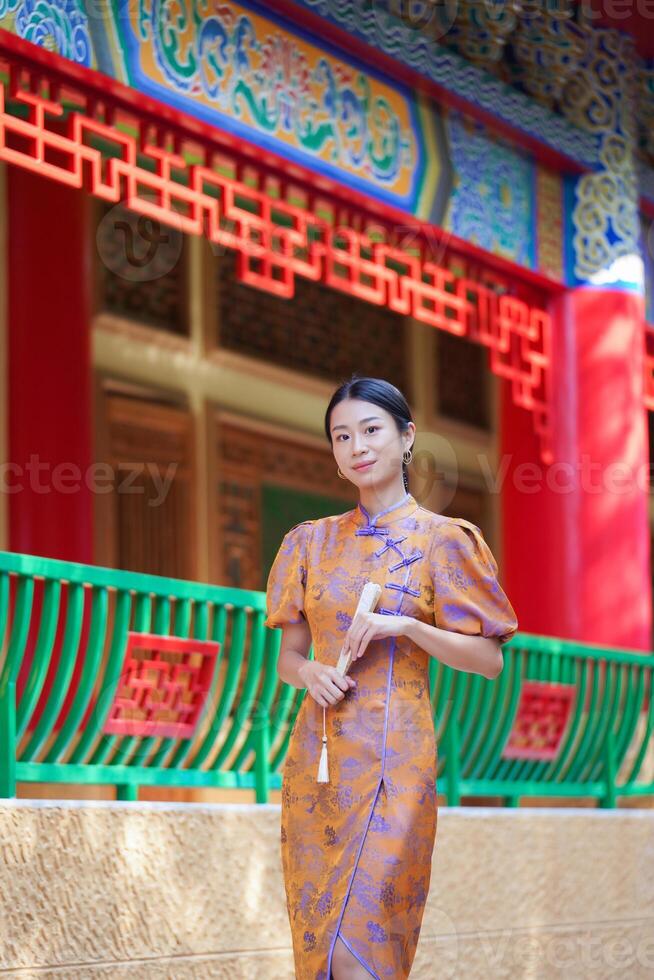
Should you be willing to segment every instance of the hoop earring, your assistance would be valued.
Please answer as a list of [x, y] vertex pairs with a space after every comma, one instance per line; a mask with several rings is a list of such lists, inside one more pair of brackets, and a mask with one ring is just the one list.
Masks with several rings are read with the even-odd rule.
[[348, 479], [341, 473], [340, 468], [337, 468], [337, 471], [338, 477], [344, 480]]
[[411, 448], [410, 450], [406, 450], [403, 454], [403, 462], [408, 465], [412, 460], [413, 456]]

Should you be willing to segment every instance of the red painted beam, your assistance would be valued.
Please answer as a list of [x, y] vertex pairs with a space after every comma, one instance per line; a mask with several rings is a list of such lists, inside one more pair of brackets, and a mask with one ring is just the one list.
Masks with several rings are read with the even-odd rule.
[[36, 64], [43, 69], [44, 74], [62, 84], [71, 84], [90, 98], [109, 105], [115, 105], [180, 140], [190, 138], [215, 151], [228, 151], [230, 155], [267, 171], [273, 176], [292, 181], [324, 196], [336, 206], [359, 211], [366, 216], [405, 231], [408, 236], [415, 232], [433, 244], [436, 254], [444, 243], [450, 252], [457, 253], [484, 267], [551, 293], [560, 292], [564, 287], [554, 279], [483, 250], [451, 233], [321, 175], [273, 153], [265, 151], [254, 143], [236, 137], [131, 88], [95, 70], [86, 68], [0, 29], [0, 54], [6, 49], [12, 61], [32, 70]]

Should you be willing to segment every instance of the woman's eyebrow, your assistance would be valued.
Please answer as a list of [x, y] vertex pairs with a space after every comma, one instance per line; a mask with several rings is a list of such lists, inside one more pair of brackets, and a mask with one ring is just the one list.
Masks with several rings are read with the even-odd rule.
[[[377, 417], [376, 416], [365, 418], [360, 420], [359, 424], [363, 424], [375, 420], [380, 420], [381, 422], [381, 417]], [[332, 431], [336, 431], [338, 429], [345, 429], [349, 428], [345, 425], [337, 425], [332, 428]]]

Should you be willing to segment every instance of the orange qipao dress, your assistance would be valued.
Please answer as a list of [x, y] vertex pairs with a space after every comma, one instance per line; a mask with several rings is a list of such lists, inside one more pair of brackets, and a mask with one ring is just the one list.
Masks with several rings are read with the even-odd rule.
[[[337, 935], [374, 978], [408, 978], [415, 954], [429, 888], [437, 819], [437, 750], [429, 687], [429, 655], [405, 636], [373, 640], [349, 671], [357, 683], [340, 702], [326, 709], [330, 782], [317, 783], [324, 710], [306, 693], [295, 721], [283, 770], [281, 817], [281, 853], [297, 980], [329, 980]], [[267, 586], [267, 626], [277, 627], [307, 619], [316, 660], [335, 666], [362, 589], [368, 580], [384, 588], [375, 612], [387, 615], [406, 615], [454, 632], [507, 639], [518, 629], [515, 613], [497, 578], [497, 564], [478, 527], [462, 519], [449, 518], [422, 508], [409, 492], [401, 500], [373, 516], [361, 504], [347, 513], [300, 523], [286, 533], [271, 569]]]

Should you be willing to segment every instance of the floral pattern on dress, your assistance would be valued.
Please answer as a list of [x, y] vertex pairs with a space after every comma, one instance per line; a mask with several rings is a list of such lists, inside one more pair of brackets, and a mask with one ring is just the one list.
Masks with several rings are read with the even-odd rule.
[[[292, 730], [282, 772], [281, 854], [297, 980], [329, 980], [336, 937], [340, 936], [375, 978], [408, 978], [415, 954], [429, 888], [437, 824], [437, 750], [430, 694], [429, 655], [405, 636], [373, 641], [349, 671], [358, 683], [341, 701], [325, 710], [330, 782], [317, 783], [324, 711], [308, 694], [304, 697]], [[450, 631], [497, 637], [504, 643], [518, 628], [515, 613], [499, 582], [497, 564], [479, 528], [472, 523], [427, 511], [408, 492], [399, 502], [373, 516], [360, 505], [345, 514], [299, 523], [285, 535], [268, 577], [266, 626], [277, 627], [306, 620], [311, 630], [315, 659], [335, 667], [363, 585], [370, 580], [383, 586], [376, 612], [409, 616]]]

